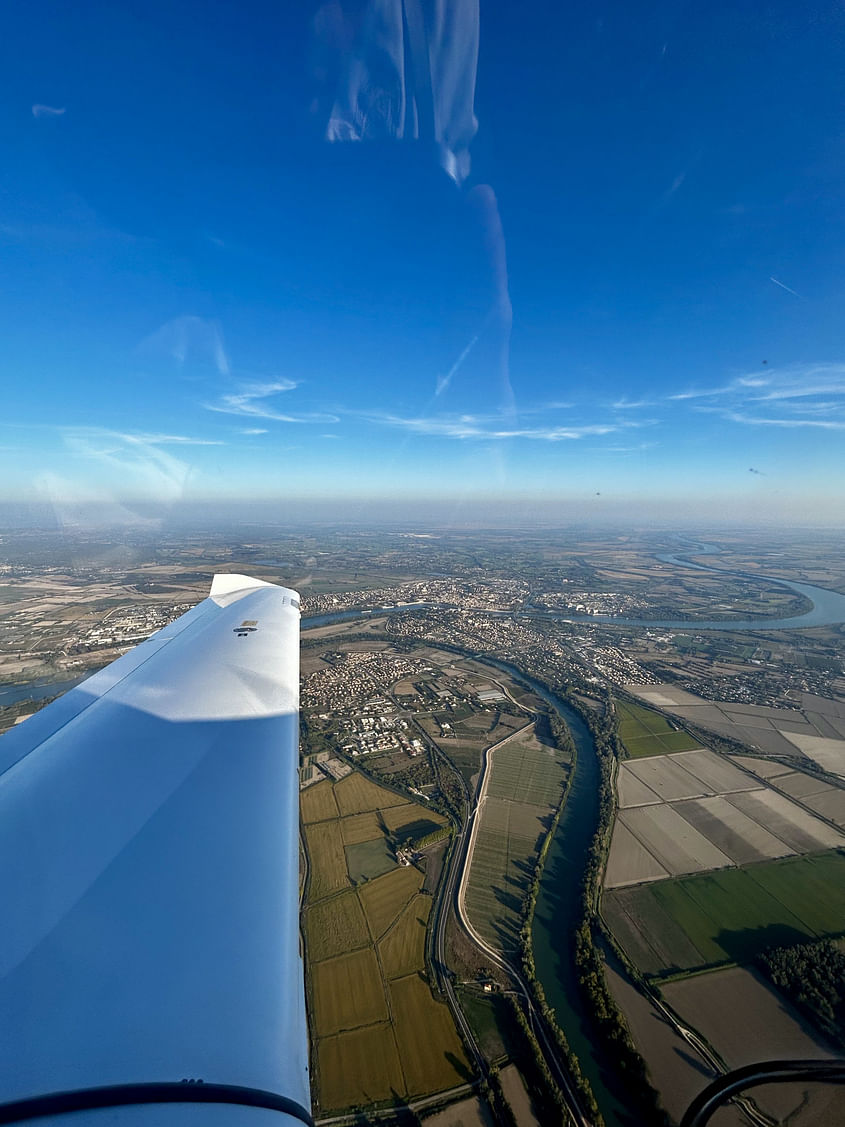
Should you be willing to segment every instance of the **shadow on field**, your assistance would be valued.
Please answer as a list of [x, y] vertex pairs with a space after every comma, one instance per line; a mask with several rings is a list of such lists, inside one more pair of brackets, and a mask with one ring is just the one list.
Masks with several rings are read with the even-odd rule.
[[472, 1081], [474, 1077], [472, 1072], [467, 1068], [466, 1063], [450, 1051], [446, 1051], [444, 1055], [446, 1059], [458, 1074], [465, 1081]]
[[716, 941], [733, 961], [740, 963], [749, 962], [765, 950], [775, 947], [791, 946], [795, 944], [805, 942], [811, 937], [788, 924], [774, 923], [759, 927], [739, 930], [723, 930], [718, 933]]

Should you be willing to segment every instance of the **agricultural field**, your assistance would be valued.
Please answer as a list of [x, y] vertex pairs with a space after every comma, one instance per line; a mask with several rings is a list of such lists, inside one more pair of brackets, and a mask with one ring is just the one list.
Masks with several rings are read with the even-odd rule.
[[824, 853], [788, 858], [750, 866], [608, 891], [603, 895], [602, 915], [627, 955], [643, 974], [656, 975], [724, 964], [748, 962], [763, 948], [845, 933], [845, 854], [837, 850]]
[[320, 901], [311, 906], [306, 915], [306, 939], [311, 962], [316, 962], [369, 945], [370, 935], [359, 898], [354, 889]]
[[841, 828], [845, 828], [845, 787], [820, 779], [817, 775], [793, 769], [786, 764], [749, 757], [738, 757], [734, 758], [760, 778], [766, 779], [772, 787], [785, 794], [800, 801], [803, 805]]
[[347, 866], [350, 879], [356, 885], [364, 881], [369, 881], [389, 872], [396, 867], [396, 858], [386, 838], [382, 836], [373, 840], [356, 843], [345, 848]]
[[380, 938], [391, 924], [395, 921], [406, 905], [421, 890], [423, 877], [419, 870], [411, 866], [398, 868], [375, 881], [369, 882], [361, 887], [358, 893], [366, 916], [371, 936], [374, 940]]
[[473, 838], [470, 869], [463, 895], [469, 919], [482, 938], [502, 951], [512, 952], [518, 949], [522, 901], [531, 880], [541, 842], [550, 825], [556, 807], [561, 799], [569, 768], [566, 756], [527, 733], [492, 752], [486, 780], [486, 792], [480, 803]]
[[310, 864], [309, 900], [315, 901], [349, 886], [349, 879], [339, 820], [332, 820], [310, 824], [305, 827], [305, 838]]
[[370, 946], [360, 950], [315, 963], [311, 968], [314, 1023], [324, 1036], [387, 1020], [388, 1014], [383, 982], [375, 952]]
[[394, 1017], [394, 1030], [405, 1079], [405, 1090], [411, 1096], [418, 1096], [442, 1088], [451, 1087], [472, 1079], [472, 1073], [449, 1010], [445, 1003], [435, 1001], [427, 983], [419, 973], [392, 980], [390, 986], [391, 1005]]
[[407, 805], [407, 800], [401, 796], [378, 785], [359, 772], [354, 772], [333, 786], [340, 817], [373, 811], [378, 811], [394, 806]]
[[397, 864], [394, 848], [402, 838], [423, 836], [445, 823], [440, 815], [386, 790], [356, 772], [337, 783], [321, 782], [302, 791], [302, 809], [309, 876], [304, 914], [305, 950], [314, 1069], [315, 1103], [322, 1111], [337, 1111], [360, 1104], [409, 1098], [451, 1088], [472, 1074], [448, 1007], [434, 998], [425, 976], [425, 939], [432, 898], [422, 890], [426, 874], [417, 866]]
[[338, 817], [338, 810], [334, 795], [333, 783], [327, 779], [309, 787], [300, 793], [300, 807], [302, 821], [306, 824], [332, 819]]
[[755, 751], [765, 754], [789, 757], [797, 763], [816, 764], [833, 773], [845, 775], [845, 704], [806, 692], [800, 694], [800, 709], [707, 700], [671, 684], [627, 685], [627, 689], [648, 704], [655, 705], [681, 719], [745, 745]]
[[[730, 1069], [757, 1062], [761, 1057], [760, 1047], [765, 1045], [765, 1056], [770, 1059], [818, 1059], [835, 1055], [830, 1047], [804, 1020], [778, 991], [774, 990], [756, 970], [734, 967], [666, 984], [661, 988], [664, 998], [685, 1023], [698, 1030], [716, 1050]], [[830, 1124], [845, 1122], [845, 1092], [835, 1086], [796, 1084], [760, 1087], [753, 1095], [760, 1109], [782, 1122]]]
[[677, 730], [661, 714], [640, 705], [620, 700], [614, 701], [618, 723], [618, 733], [628, 755], [634, 758], [657, 755], [693, 749], [699, 746], [697, 741], [684, 731]]
[[431, 907], [431, 898], [424, 895], [416, 895], [407, 905], [379, 943], [379, 955], [386, 975], [390, 978], [398, 977], [412, 973], [424, 963], [424, 950], [426, 930]]
[[[799, 803], [771, 788], [778, 785], [781, 777], [767, 780], [706, 749], [621, 762], [617, 775], [618, 809], [605, 876], [605, 888], [620, 888], [685, 874], [746, 864], [845, 846], [845, 835], [815, 814], [806, 797]], [[830, 787], [830, 795], [819, 790], [817, 798], [832, 805], [839, 799], [839, 789]], [[826, 785], [806, 776], [801, 776], [810, 788]]]

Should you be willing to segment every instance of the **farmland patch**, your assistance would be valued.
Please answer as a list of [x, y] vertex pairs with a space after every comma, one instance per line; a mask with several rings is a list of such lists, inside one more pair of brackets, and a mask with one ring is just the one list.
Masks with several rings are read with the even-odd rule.
[[414, 866], [402, 866], [387, 874], [365, 884], [358, 890], [362, 902], [372, 938], [379, 939], [412, 897], [420, 890], [424, 877]]
[[389, 807], [407, 804], [407, 799], [373, 782], [358, 771], [354, 771], [333, 786], [339, 812], [343, 816], [385, 809]]
[[320, 1037], [389, 1019], [382, 980], [374, 950], [370, 947], [314, 964], [311, 969], [313, 990], [314, 1018], [317, 1033]]
[[838, 831], [828, 826], [779, 793], [770, 790], [730, 795], [728, 801], [754, 819], [763, 823], [778, 837], [797, 852], [806, 852], [845, 845], [845, 837]]
[[390, 1099], [394, 1093], [404, 1091], [404, 1079], [399, 1060], [392, 1028], [389, 1024], [379, 1024], [324, 1038], [319, 1042], [318, 1061], [321, 1101], [324, 1108], [338, 1109]]
[[810, 856], [786, 858], [738, 869], [731, 869], [605, 892], [601, 912], [630, 958], [644, 973], [653, 974], [670, 969], [689, 970], [708, 965], [747, 961], [766, 947], [845, 933], [845, 856], [837, 851]]
[[334, 796], [333, 784], [328, 779], [314, 784], [300, 792], [300, 804], [301, 816], [304, 824], [335, 818], [338, 812]]
[[308, 955], [310, 962], [317, 962], [368, 945], [370, 938], [362, 908], [355, 892], [349, 891], [314, 904], [306, 909], [305, 916]]
[[389, 986], [394, 1020], [394, 1032], [405, 1075], [406, 1089], [410, 1097], [455, 1086], [472, 1078], [472, 1072], [448, 1008], [444, 1003], [435, 1001], [425, 980], [418, 973], [392, 981]]
[[424, 952], [426, 928], [432, 902], [430, 897], [418, 893], [409, 903], [379, 944], [379, 953], [386, 978], [393, 978], [408, 975], [424, 965]]
[[731, 865], [731, 859], [680, 815], [675, 807], [661, 803], [660, 806], [640, 807], [620, 812], [619, 819], [639, 840], [653, 857], [672, 875], [697, 872]]
[[350, 878], [354, 884], [375, 879], [396, 867], [397, 862], [393, 852], [385, 838], [382, 836], [377, 839], [347, 846], [345, 849], [347, 866]]
[[346, 817], [341, 820], [341, 831], [343, 842], [345, 846], [353, 845], [383, 837], [383, 831], [379, 813], [372, 811]]
[[334, 820], [314, 823], [306, 826], [305, 834], [310, 864], [310, 880], [309, 897], [312, 902], [345, 888], [349, 885], [346, 863], [339, 822]]

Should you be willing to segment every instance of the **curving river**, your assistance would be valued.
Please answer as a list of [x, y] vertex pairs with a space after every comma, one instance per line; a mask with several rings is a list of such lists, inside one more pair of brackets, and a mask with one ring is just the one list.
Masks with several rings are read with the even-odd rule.
[[624, 1105], [614, 1093], [602, 1054], [596, 1052], [583, 1006], [574, 961], [573, 932], [580, 919], [584, 862], [598, 825], [599, 766], [592, 735], [579, 714], [559, 697], [513, 665], [481, 656], [482, 663], [495, 666], [526, 685], [558, 712], [569, 728], [576, 748], [576, 756], [565, 804], [552, 839], [541, 877], [532, 930], [535, 970], [548, 1002], [593, 1091], [607, 1127], [636, 1127]]

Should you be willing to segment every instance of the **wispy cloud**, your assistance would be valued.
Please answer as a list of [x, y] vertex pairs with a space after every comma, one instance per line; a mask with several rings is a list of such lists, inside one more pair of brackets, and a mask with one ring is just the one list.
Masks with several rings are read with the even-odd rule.
[[246, 384], [237, 391], [222, 394], [216, 402], [203, 404], [206, 409], [216, 412], [289, 423], [332, 422], [340, 421], [336, 415], [323, 412], [293, 414], [277, 410], [270, 401], [277, 395], [293, 390], [298, 386], [297, 382], [286, 378], [280, 378], [270, 382]]
[[168, 357], [184, 368], [189, 364], [212, 365], [223, 376], [230, 376], [230, 363], [225, 348], [221, 329], [215, 322], [191, 315], [183, 315], [168, 321], [144, 339], [138, 347], [139, 353], [150, 356]]
[[66, 107], [54, 107], [49, 105], [36, 103], [32, 105], [31, 110], [32, 114], [35, 118], [48, 117], [55, 117], [64, 115], [66, 111]]
[[169, 446], [220, 445], [216, 442], [180, 435], [113, 431], [105, 428], [68, 428], [62, 432], [65, 446], [76, 458], [98, 465], [105, 473], [107, 486], [117, 493], [138, 493], [148, 498], [164, 501], [172, 501], [181, 497], [192, 471], [192, 465], [161, 447]]
[[580, 439], [585, 437], [606, 435], [634, 427], [649, 425], [651, 421], [626, 421], [616, 420], [607, 422], [562, 424], [537, 427], [515, 425], [512, 417], [467, 415], [455, 416], [404, 416], [387, 412], [374, 411], [361, 413], [368, 421], [422, 435], [463, 440], [495, 440], [522, 439], [554, 442]]
[[249, 436], [260, 436], [269, 433], [267, 428], [254, 427], [250, 428], [241, 428], [239, 432], [241, 434]]
[[803, 427], [824, 430], [845, 430], [845, 364], [810, 364], [793, 366], [779, 370], [768, 368], [765, 375], [753, 373], [741, 376], [721, 387], [680, 393], [669, 398], [675, 401], [694, 400], [694, 409], [719, 415], [728, 421], [748, 425], [794, 429]]

